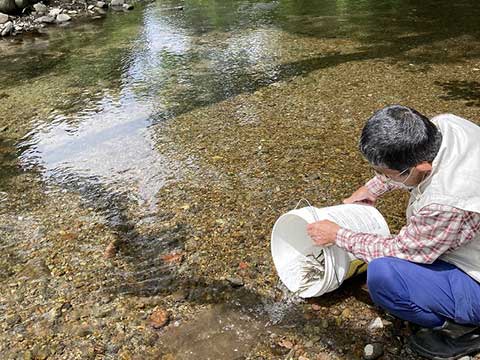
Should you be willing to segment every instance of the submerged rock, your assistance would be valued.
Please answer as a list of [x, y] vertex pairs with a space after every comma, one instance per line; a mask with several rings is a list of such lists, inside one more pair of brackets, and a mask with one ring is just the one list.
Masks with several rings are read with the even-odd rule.
[[226, 279], [230, 284], [233, 287], [240, 287], [244, 286], [244, 283], [242, 279], [238, 277], [227, 277]]
[[169, 321], [170, 316], [168, 312], [166, 310], [162, 309], [157, 309], [152, 312], [152, 313], [149, 318], [151, 324], [153, 328], [158, 329], [167, 325]]
[[383, 348], [383, 344], [379, 343], [373, 343], [371, 344], [367, 344], [364, 349], [363, 356], [364, 360], [373, 360], [378, 358], [382, 355], [383, 355], [384, 350]]
[[379, 317], [377, 317], [369, 324], [368, 328], [369, 330], [373, 330], [382, 329], [384, 326], [381, 318]]

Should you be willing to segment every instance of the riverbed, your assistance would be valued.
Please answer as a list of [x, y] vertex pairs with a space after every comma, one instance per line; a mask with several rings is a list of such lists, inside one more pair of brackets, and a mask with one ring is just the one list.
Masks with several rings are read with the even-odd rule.
[[[363, 124], [374, 111], [393, 102], [408, 105], [429, 116], [450, 112], [479, 123], [480, 89], [479, 5], [471, 1], [413, 3], [409, 1], [185, 1], [160, 1], [138, 6], [132, 11], [16, 39], [0, 41], [0, 287], [0, 352], [5, 359], [359, 359], [367, 343], [382, 343], [386, 359], [416, 359], [404, 343], [410, 328], [373, 306], [364, 287], [365, 274], [345, 283], [340, 290], [306, 302], [291, 296], [280, 284], [270, 255], [270, 234], [274, 221], [304, 197], [318, 207], [336, 205], [373, 175], [356, 146]], [[394, 234], [404, 224], [406, 194], [391, 193], [378, 206]], [[368, 329], [377, 316], [383, 320], [381, 329]]]

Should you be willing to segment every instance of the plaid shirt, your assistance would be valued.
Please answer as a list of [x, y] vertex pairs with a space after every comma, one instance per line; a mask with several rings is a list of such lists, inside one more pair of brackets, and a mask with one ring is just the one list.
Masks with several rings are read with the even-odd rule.
[[[337, 232], [336, 244], [352, 253], [357, 257], [367, 262], [375, 258], [387, 256], [396, 257], [419, 263], [431, 263], [444, 253], [455, 249], [471, 241], [480, 231], [480, 214], [445, 205], [431, 204], [421, 209], [416, 215], [411, 217], [408, 225], [403, 227], [397, 236], [381, 236], [370, 234], [354, 232], [343, 228]], [[395, 185], [383, 183], [377, 176], [365, 184], [369, 191], [374, 195], [379, 196], [388, 191], [395, 189]]]

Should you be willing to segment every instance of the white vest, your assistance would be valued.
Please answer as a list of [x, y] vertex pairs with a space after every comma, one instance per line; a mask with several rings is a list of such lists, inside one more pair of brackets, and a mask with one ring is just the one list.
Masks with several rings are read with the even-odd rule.
[[[443, 137], [440, 149], [432, 164], [432, 173], [412, 191], [407, 211], [407, 221], [421, 209], [431, 204], [446, 205], [469, 211], [480, 213], [480, 127], [473, 123], [452, 114], [443, 114], [430, 119], [440, 131]], [[470, 242], [453, 251], [448, 251], [439, 258], [457, 266], [480, 283], [480, 234]]]

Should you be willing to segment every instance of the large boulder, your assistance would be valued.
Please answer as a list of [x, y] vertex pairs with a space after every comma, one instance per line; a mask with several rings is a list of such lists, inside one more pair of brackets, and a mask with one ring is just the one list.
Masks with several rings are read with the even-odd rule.
[[15, 4], [15, 0], [0, 0], [0, 12], [8, 14], [13, 14], [17, 12], [18, 10]]
[[15, 4], [17, 8], [17, 9], [21, 10], [29, 6], [30, 2], [29, 0], [15, 0]]

